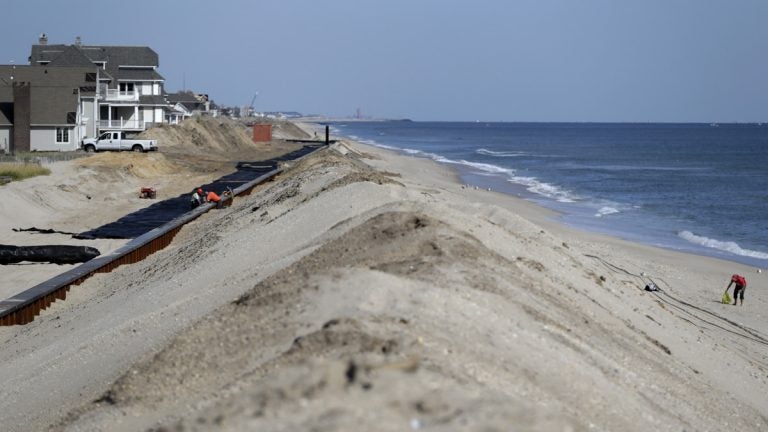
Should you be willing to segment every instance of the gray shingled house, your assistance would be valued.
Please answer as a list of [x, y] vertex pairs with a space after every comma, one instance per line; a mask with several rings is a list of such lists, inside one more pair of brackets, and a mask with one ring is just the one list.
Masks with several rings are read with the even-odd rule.
[[174, 111], [169, 114], [169, 123], [177, 123], [178, 121], [173, 116], [180, 116], [184, 118], [196, 115], [211, 115], [211, 104], [208, 99], [208, 95], [204, 94], [196, 94], [190, 91], [180, 91], [176, 93], [167, 93], [165, 98]]
[[169, 106], [165, 100], [163, 87], [164, 79], [157, 71], [159, 64], [158, 54], [149, 47], [139, 46], [97, 46], [83, 45], [79, 39], [72, 45], [56, 44], [49, 45], [47, 38], [43, 33], [36, 45], [32, 45], [29, 61], [30, 65], [37, 67], [53, 66], [72, 67], [98, 66], [97, 111], [95, 116], [97, 132], [115, 130], [139, 132], [156, 123], [163, 123]]
[[8, 65], [0, 67], [0, 148], [6, 152], [33, 151], [70, 151], [78, 149], [83, 138], [95, 135], [96, 131], [95, 119], [96, 107], [97, 73], [98, 67], [91, 65], [87, 67], [59, 67], [51, 66], [41, 67]]

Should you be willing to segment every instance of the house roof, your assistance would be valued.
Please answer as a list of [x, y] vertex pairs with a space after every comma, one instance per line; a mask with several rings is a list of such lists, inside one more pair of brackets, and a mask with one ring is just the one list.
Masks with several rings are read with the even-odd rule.
[[173, 113], [185, 115], [190, 115], [193, 113], [188, 108], [181, 103], [180, 102], [172, 105], [169, 111], [173, 112]]
[[167, 100], [171, 103], [183, 102], [198, 103], [200, 102], [199, 98], [193, 93], [188, 91], [181, 91], [176, 93], [168, 93], [166, 96]]
[[17, 83], [30, 83], [31, 125], [66, 125], [72, 123], [71, 113], [77, 112], [78, 94], [87, 96], [93, 94], [90, 89], [95, 90], [95, 81], [91, 81], [97, 69], [95, 65], [87, 67], [55, 67], [23, 66], [8, 66], [0, 65], [0, 124], [8, 125], [13, 123], [12, 105], [14, 100], [13, 93], [13, 85]]
[[[91, 63], [105, 63], [107, 72], [116, 80], [128, 79], [145, 80], [164, 80], [164, 78], [153, 69], [159, 67], [159, 56], [154, 50], [145, 46], [93, 46], [56, 44], [58, 45], [32, 45], [29, 61], [31, 65], [36, 66], [48, 61], [48, 65], [54, 65], [60, 62], [64, 65], [71, 65], [75, 62], [82, 62], [83, 57], [89, 59]], [[136, 69], [137, 66], [152, 69]]]
[[63, 50], [48, 63], [47, 66], [80, 66], [89, 67], [95, 64], [79, 49], [75, 46], [65, 46]]
[[188, 91], [181, 91], [176, 93], [170, 93], [166, 95], [166, 98], [169, 103], [174, 104], [178, 103], [184, 106], [184, 108], [190, 111], [201, 110], [205, 108], [205, 103], [200, 96]]
[[118, 81], [128, 80], [129, 81], [161, 81], [165, 79], [153, 69], [120, 69], [119, 74], [117, 77]]
[[165, 99], [162, 95], [140, 95], [140, 103], [143, 105], [168, 105]]
[[30, 64], [35, 65], [45, 61], [52, 62], [65, 52], [72, 48], [78, 50], [93, 62], [102, 62], [113, 63], [114, 67], [123, 66], [159, 66], [159, 57], [151, 48], [144, 46], [94, 46], [57, 44], [55, 45], [33, 45], [29, 59]]
[[61, 87], [50, 87], [38, 88], [33, 86], [31, 90], [31, 104], [32, 108], [30, 125], [66, 125], [75, 123], [73, 115], [77, 110], [77, 94], [73, 94], [72, 89]]

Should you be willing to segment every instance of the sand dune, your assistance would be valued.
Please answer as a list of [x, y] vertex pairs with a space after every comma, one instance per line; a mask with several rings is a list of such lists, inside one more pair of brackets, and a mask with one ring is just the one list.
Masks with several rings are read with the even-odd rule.
[[[278, 179], [228, 208], [210, 213], [184, 228], [171, 245], [140, 263], [89, 279], [27, 327], [0, 328], [3, 391], [0, 398], [0, 420], [11, 430], [39, 429], [82, 430], [512, 430], [762, 430], [768, 427], [768, 332], [761, 276], [736, 264], [651, 248], [559, 227], [548, 212], [511, 197], [464, 187], [439, 165], [346, 141], [295, 164]], [[731, 272], [752, 274], [744, 308], [716, 303]], [[661, 294], [642, 290], [649, 275], [665, 290]]]

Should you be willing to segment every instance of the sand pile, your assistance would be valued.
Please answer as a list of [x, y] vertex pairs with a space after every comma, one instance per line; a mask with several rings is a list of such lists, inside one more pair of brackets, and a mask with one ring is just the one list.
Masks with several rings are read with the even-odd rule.
[[[290, 121], [274, 120], [269, 122], [272, 126], [272, 133], [274, 138], [279, 139], [308, 139], [314, 137], [308, 131], [308, 129], [297, 126], [298, 125]], [[258, 120], [258, 122], [262, 122], [265, 120]]]
[[231, 119], [206, 117], [196, 117], [177, 125], [162, 125], [143, 132], [140, 136], [145, 139], [157, 139], [162, 146], [170, 148], [181, 147], [188, 149], [195, 149], [216, 154], [224, 150], [239, 149], [250, 147], [254, 145], [247, 133], [247, 129], [239, 123]]
[[[214, 159], [225, 157], [231, 160], [231, 155], [239, 154], [246, 158], [255, 152], [262, 154], [269, 151], [280, 152], [289, 144], [277, 141], [261, 143], [253, 143], [251, 129], [242, 123], [228, 118], [195, 117], [177, 125], [163, 125], [146, 131], [140, 135], [141, 138], [158, 140], [161, 151], [174, 154], [180, 151], [187, 154], [195, 154]], [[291, 124], [276, 123], [273, 127], [275, 139], [302, 138], [307, 136], [302, 130]]]
[[[140, 262], [88, 280], [26, 328], [0, 329], [3, 390], [0, 394], [0, 420], [11, 430], [44, 429], [52, 423], [65, 430], [496, 430], [761, 430], [768, 427], [768, 329], [764, 314], [766, 300], [755, 294], [742, 309], [718, 304], [721, 274], [747, 270], [734, 264], [629, 244], [618, 240], [564, 230], [545, 219], [546, 212], [509, 197], [463, 187], [429, 161], [401, 157], [352, 143], [303, 159], [266, 187], [185, 227], [170, 247]], [[663, 285], [665, 293], [643, 291], [639, 273], [647, 272]]]
[[108, 152], [96, 154], [90, 157], [77, 160], [73, 163], [75, 167], [82, 168], [88, 168], [102, 172], [107, 176], [111, 175], [115, 177], [111, 181], [121, 181], [121, 175], [128, 175], [142, 179], [149, 179], [168, 175], [177, 174], [185, 168], [179, 164], [175, 163], [167, 158], [165, 154], [157, 152], [147, 154]]

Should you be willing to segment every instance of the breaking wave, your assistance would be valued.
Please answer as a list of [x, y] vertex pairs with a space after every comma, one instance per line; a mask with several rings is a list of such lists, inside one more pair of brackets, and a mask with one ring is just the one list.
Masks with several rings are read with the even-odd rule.
[[401, 151], [401, 148], [382, 144], [374, 140], [368, 139], [364, 139], [360, 137], [353, 135], [347, 135], [350, 139], [364, 144], [389, 150], [397, 151]]
[[528, 154], [524, 152], [514, 151], [501, 151], [503, 152], [488, 150], [489, 149], [480, 148], [475, 151], [476, 153], [488, 156], [497, 157], [516, 157], [525, 156]]
[[607, 206], [599, 209], [595, 215], [595, 217], [601, 217], [613, 214], [615, 214], [621, 212], [617, 209], [612, 207], [607, 207]]
[[[496, 175], [505, 177], [508, 182], [524, 186], [528, 192], [564, 203], [575, 203], [579, 198], [570, 192], [554, 185], [540, 181], [534, 177], [517, 176], [514, 169], [501, 167], [497, 165], [478, 162], [473, 162], [462, 159], [458, 160], [450, 159], [438, 154], [415, 149], [397, 147], [386, 145], [371, 139], [366, 139], [353, 135], [346, 135], [351, 139], [369, 145], [389, 150], [393, 150], [414, 156], [428, 158], [440, 163], [465, 166], [474, 170], [476, 174], [487, 175], [491, 176]], [[497, 152], [486, 149], [478, 149], [477, 153], [500, 157], [515, 157], [524, 155], [524, 152]]]
[[741, 256], [768, 260], [768, 253], [746, 249], [739, 246], [736, 242], [728, 241], [722, 241], [701, 236], [698, 236], [689, 231], [682, 231], [678, 233], [679, 237], [691, 243], [702, 246], [727, 252]]
[[[529, 177], [517, 176], [514, 169], [502, 167], [497, 165], [463, 160], [453, 160], [437, 154], [414, 149], [403, 148], [398, 150], [410, 155], [429, 158], [439, 163], [459, 165], [471, 168], [478, 174], [493, 176], [504, 176], [508, 182], [524, 186], [529, 192], [564, 203], [570, 203], [575, 202], [578, 198], [571, 193], [554, 185], [542, 182], [533, 177]], [[377, 146], [387, 148], [381, 145]]]

